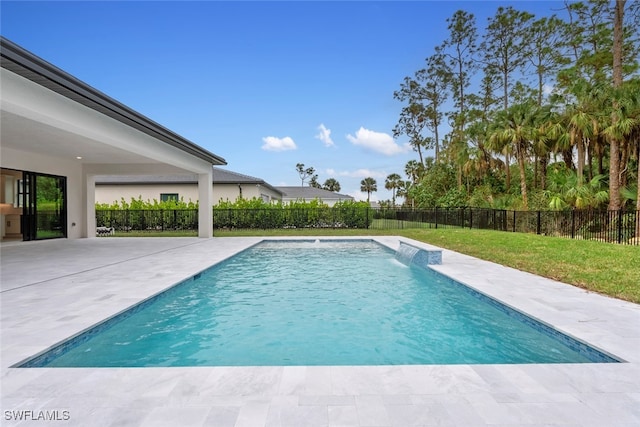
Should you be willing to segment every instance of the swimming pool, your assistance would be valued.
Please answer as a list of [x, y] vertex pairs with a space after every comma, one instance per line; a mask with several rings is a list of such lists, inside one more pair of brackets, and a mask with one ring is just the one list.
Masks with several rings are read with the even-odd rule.
[[286, 365], [356, 365], [615, 362], [616, 360], [429, 269], [410, 267], [397, 261], [395, 252], [372, 241], [299, 241], [265, 241], [154, 297], [25, 363], [21, 367], [48, 366], [203, 366]]

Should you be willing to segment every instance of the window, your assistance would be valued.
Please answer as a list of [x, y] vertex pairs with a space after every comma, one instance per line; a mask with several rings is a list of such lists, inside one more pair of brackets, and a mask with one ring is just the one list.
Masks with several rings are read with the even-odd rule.
[[179, 201], [179, 197], [178, 193], [161, 193], [160, 196], [160, 201], [163, 202], [171, 201], [171, 200], [175, 201]]

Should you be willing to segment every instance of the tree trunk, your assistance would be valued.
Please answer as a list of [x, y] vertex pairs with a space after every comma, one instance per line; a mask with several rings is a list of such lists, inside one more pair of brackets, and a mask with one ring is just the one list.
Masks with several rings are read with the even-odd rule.
[[593, 166], [593, 143], [592, 145], [590, 140], [587, 144], [587, 150], [586, 148], [587, 156], [587, 161], [586, 165], [588, 169], [588, 177], [590, 182], [593, 178], [593, 169], [592, 164]]
[[527, 186], [526, 181], [525, 155], [523, 148], [519, 146], [517, 154], [516, 152], [520, 174], [520, 180], [521, 192], [524, 206], [524, 210], [528, 210]]
[[540, 167], [541, 171], [540, 180], [540, 186], [541, 190], [546, 190], [546, 177], [548, 161], [549, 159], [548, 154], [546, 154], [540, 157]]
[[421, 149], [421, 144], [418, 140], [415, 145], [416, 149], [417, 153], [418, 151], [420, 162], [423, 166], [424, 164], [423, 157]]
[[581, 138], [576, 138], [577, 152], [577, 173], [578, 185], [581, 185], [584, 181], [584, 175], [585, 153], [585, 147], [583, 138], [579, 137]]
[[[623, 80], [622, 73], [623, 27], [624, 11], [626, 0], [616, 0], [615, 5], [613, 39], [613, 88], [619, 88], [622, 84]], [[610, 160], [609, 183], [609, 210], [619, 210], [621, 206], [620, 193], [620, 143], [616, 136], [612, 136], [610, 143]], [[612, 124], [614, 129], [618, 121], [615, 111], [619, 109], [618, 102], [614, 99], [613, 103]]]
[[439, 157], [439, 141], [438, 126], [436, 123], [434, 135], [435, 137], [435, 162], [438, 163]]
[[537, 154], [535, 154], [534, 159], [534, 177], [533, 184], [534, 190], [537, 186], [538, 182], [539, 160], [539, 159]]
[[603, 162], [604, 154], [604, 143], [602, 140], [601, 136], [597, 135], [596, 138], [595, 150], [597, 159], [598, 167], [598, 174], [600, 175], [604, 175], [604, 166]]
[[630, 155], [629, 150], [629, 144], [625, 141], [620, 141], [620, 161], [619, 184], [621, 189], [627, 186], [627, 173], [628, 163]]
[[506, 190], [508, 193], [511, 184], [510, 163], [510, 157], [508, 153], [505, 153], [505, 163], [506, 183]]
[[573, 157], [573, 152], [572, 148], [568, 148], [570, 149], [562, 150], [563, 160], [568, 170], [574, 170]]

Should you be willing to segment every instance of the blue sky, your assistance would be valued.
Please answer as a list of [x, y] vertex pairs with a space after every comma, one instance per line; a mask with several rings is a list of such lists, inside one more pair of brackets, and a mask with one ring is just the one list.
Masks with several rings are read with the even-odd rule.
[[407, 138], [392, 139], [392, 131], [403, 105], [392, 98], [403, 79], [423, 67], [424, 61], [448, 35], [446, 19], [460, 8], [475, 14], [480, 31], [499, 6], [511, 5], [541, 17], [561, 8], [562, 1], [450, 1], [374, 2], [356, 1], [222, 2], [218, 1], [140, 2], [10, 2], [0, 2], [2, 35], [133, 109], [227, 160], [227, 169], [261, 178], [273, 185], [301, 185], [295, 166], [298, 162], [315, 168], [320, 184], [330, 177], [340, 181], [341, 192], [365, 201], [367, 196], [359, 191], [362, 178], [373, 177], [378, 182], [378, 191], [371, 200], [390, 200], [392, 194], [384, 188], [385, 177], [393, 172], [403, 176], [406, 162], [419, 157], [407, 147]]

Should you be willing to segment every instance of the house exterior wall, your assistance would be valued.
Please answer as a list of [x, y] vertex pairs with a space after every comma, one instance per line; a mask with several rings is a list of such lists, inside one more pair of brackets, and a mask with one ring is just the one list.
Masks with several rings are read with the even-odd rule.
[[218, 204], [221, 201], [226, 201], [235, 202], [240, 195], [240, 187], [242, 192], [242, 197], [249, 200], [255, 198], [261, 199], [266, 202], [275, 202], [280, 201], [282, 196], [278, 193], [262, 185], [250, 183], [244, 184], [228, 184], [214, 184], [213, 189], [214, 195], [213, 199], [214, 205]]
[[185, 202], [197, 202], [198, 198], [198, 189], [196, 184], [156, 184], [150, 185], [112, 185], [96, 184], [96, 203], [102, 203], [111, 204], [115, 202], [119, 204], [122, 198], [129, 204], [132, 198], [136, 200], [140, 198], [144, 201], [151, 201], [156, 200], [161, 201], [161, 194], [169, 193], [178, 194], [178, 197]]
[[[96, 196], [96, 203], [105, 203], [110, 204], [114, 202], [119, 202], [123, 197], [125, 201], [130, 202], [132, 198], [136, 199], [140, 198], [144, 201], [160, 200], [160, 194], [165, 193], [175, 193], [186, 202], [192, 201], [194, 202], [198, 201], [198, 189], [196, 184], [97, 184], [95, 192]], [[281, 198], [280, 194], [264, 186], [259, 186], [255, 184], [241, 184], [242, 192], [242, 196], [246, 199], [261, 198], [267, 202], [277, 201]], [[238, 184], [216, 184], [212, 185], [213, 195], [212, 201], [214, 206], [218, 204], [221, 200], [234, 202], [240, 195], [240, 189]]]

